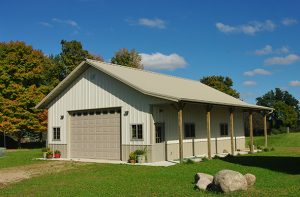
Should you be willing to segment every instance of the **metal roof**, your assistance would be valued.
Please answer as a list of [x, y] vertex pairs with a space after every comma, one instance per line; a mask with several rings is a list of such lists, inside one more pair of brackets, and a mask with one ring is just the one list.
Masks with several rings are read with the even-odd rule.
[[90, 66], [92, 66], [144, 94], [160, 98], [177, 102], [181, 101], [186, 102], [204, 103], [209, 104], [248, 108], [259, 110], [273, 110], [272, 108], [250, 104], [210, 87], [198, 81], [167, 75], [149, 71], [133, 68], [87, 59], [78, 66], [55, 88], [35, 107], [40, 108], [47, 107], [51, 101], [67, 87], [70, 83]]

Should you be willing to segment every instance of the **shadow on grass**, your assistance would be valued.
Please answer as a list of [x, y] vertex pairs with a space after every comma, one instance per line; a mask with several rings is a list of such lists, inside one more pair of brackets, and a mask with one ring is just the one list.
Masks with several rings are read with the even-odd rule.
[[230, 157], [220, 158], [224, 161], [228, 162], [242, 165], [249, 166], [259, 167], [275, 171], [294, 175], [299, 174], [300, 174], [300, 157], [294, 157], [274, 156], [237, 156], [235, 157]]

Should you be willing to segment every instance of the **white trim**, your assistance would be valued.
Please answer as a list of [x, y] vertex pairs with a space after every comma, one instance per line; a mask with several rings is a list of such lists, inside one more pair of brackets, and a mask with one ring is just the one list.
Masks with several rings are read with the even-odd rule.
[[[216, 139], [218, 140], [216, 141], [229, 140], [230, 140], [230, 137], [219, 137], [215, 138], [211, 138], [212, 142], [213, 141]], [[206, 138], [203, 138], [199, 139], [194, 139], [194, 142], [207, 142], [207, 139]], [[166, 142], [168, 143], [166, 144], [177, 144], [180, 142], [177, 140], [171, 140]], [[193, 139], [185, 139], [184, 138], [183, 143], [192, 143], [193, 141]], [[237, 139], [245, 139], [245, 136], [237, 136], [239, 137], [234, 137]]]

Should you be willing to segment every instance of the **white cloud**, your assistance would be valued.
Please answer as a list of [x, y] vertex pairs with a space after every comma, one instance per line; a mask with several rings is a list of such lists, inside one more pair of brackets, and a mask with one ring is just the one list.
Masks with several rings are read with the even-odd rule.
[[79, 28], [79, 26], [77, 22], [73, 20], [67, 19], [69, 20], [64, 20], [56, 18], [53, 18], [52, 21], [58, 23], [64, 24], [75, 28]]
[[236, 26], [227, 25], [223, 23], [219, 22], [215, 24], [217, 29], [222, 32], [225, 33], [243, 33], [247, 35], [254, 35], [258, 32], [269, 31], [273, 31], [276, 27], [275, 23], [274, 22], [270, 20], [267, 20], [263, 22], [257, 21], [253, 21], [246, 24], [244, 24]]
[[244, 81], [243, 84], [244, 86], [248, 86], [249, 87], [250, 86], [254, 86], [258, 84], [254, 81]]
[[158, 53], [147, 54], [145, 53], [141, 53], [142, 61], [141, 61], [145, 68], [151, 70], [174, 70], [178, 68], [184, 68], [187, 64], [186, 60], [181, 56], [175, 53], [173, 53], [169, 55], [167, 55], [160, 53], [156, 52]]
[[260, 69], [259, 68], [249, 71], [244, 72], [244, 75], [247, 76], [263, 75], [269, 75], [273, 74], [271, 72], [264, 69]]
[[298, 22], [296, 19], [292, 18], [285, 18], [283, 19], [282, 19], [281, 23], [286, 26], [289, 26], [297, 24]]
[[273, 49], [271, 45], [266, 45], [264, 48], [255, 50], [255, 54], [258, 55], [264, 55], [269, 54], [273, 52]]
[[280, 48], [273, 50], [273, 47], [270, 45], [265, 45], [263, 48], [255, 50], [254, 54], [257, 55], [261, 55], [276, 54], [285, 54], [290, 52], [288, 47], [286, 46], [284, 46]]
[[291, 64], [299, 60], [300, 58], [298, 55], [294, 54], [290, 54], [284, 57], [274, 57], [266, 59], [264, 62], [265, 65], [276, 65], [274, 64], [286, 65]]
[[46, 27], [52, 28], [53, 26], [53, 25], [47, 22], [39, 22], [38, 24], [43, 26]]
[[300, 88], [300, 81], [296, 80], [292, 81], [290, 81], [289, 84], [291, 86], [299, 86]]
[[153, 19], [143, 18], [139, 18], [141, 19], [138, 19], [137, 23], [142, 26], [144, 26], [152, 28], [157, 28], [162, 29], [166, 28], [166, 24], [165, 21], [162, 20], [157, 18]]

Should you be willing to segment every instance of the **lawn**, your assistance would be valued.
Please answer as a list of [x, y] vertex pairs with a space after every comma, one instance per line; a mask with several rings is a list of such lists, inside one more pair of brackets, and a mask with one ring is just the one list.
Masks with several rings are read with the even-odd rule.
[[[0, 196], [210, 196], [221, 195], [207, 192], [201, 192], [194, 189], [193, 177], [196, 172], [203, 172], [213, 174], [222, 169], [229, 169], [236, 170], [244, 174], [249, 173], [255, 174], [257, 178], [256, 184], [246, 192], [237, 192], [225, 196], [300, 196], [300, 133], [294, 134], [275, 136], [270, 136], [269, 145], [275, 147], [275, 151], [236, 157], [230, 157], [223, 159], [216, 159], [199, 163], [191, 164], [185, 164], [168, 167], [153, 167], [104, 164], [94, 164], [79, 166], [78, 168], [48, 175], [37, 177], [14, 184], [0, 190]], [[260, 136], [254, 140], [260, 144]], [[284, 142], [279, 142], [281, 138]], [[289, 142], [291, 138], [293, 142]]]
[[36, 160], [34, 159], [42, 157], [42, 154], [40, 149], [21, 149], [17, 150], [8, 150], [6, 153], [5, 157], [0, 157], [0, 169], [9, 167], [13, 167], [27, 165], [40, 162], [42, 161]]

